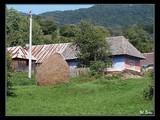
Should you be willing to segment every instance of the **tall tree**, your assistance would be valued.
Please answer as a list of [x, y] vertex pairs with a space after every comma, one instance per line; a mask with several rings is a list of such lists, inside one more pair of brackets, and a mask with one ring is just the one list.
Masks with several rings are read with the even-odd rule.
[[[21, 17], [19, 13], [19, 12], [15, 11], [17, 10], [11, 9], [7, 9], [6, 16], [6, 39], [7, 47], [12, 46], [18, 46], [16, 45], [25, 46], [23, 45], [28, 44], [29, 40], [29, 17]], [[41, 28], [37, 22], [33, 19], [32, 22], [32, 43], [35, 44], [42, 44], [43, 42], [43, 33], [41, 29]]]
[[[23, 46], [26, 44], [28, 44], [29, 40], [29, 17], [26, 17], [22, 18], [22, 19], [19, 24], [19, 33], [21, 34], [20, 38], [21, 40], [19, 41], [22, 41], [20, 45]], [[34, 45], [39, 44], [43, 44], [44, 36], [41, 28], [37, 22], [33, 19], [32, 22], [32, 44]]]
[[109, 46], [106, 41], [106, 37], [110, 35], [108, 30], [101, 26], [93, 26], [90, 21], [82, 21], [79, 26], [80, 31], [76, 34], [75, 45], [79, 48], [80, 52], [78, 55], [79, 61], [80, 59], [80, 64], [87, 65], [85, 66], [89, 66], [91, 61], [106, 61], [107, 63], [108, 54], [107, 50], [109, 49]]
[[59, 30], [61, 36], [73, 38], [71, 37], [75, 37], [76, 33], [79, 32], [79, 29], [77, 25], [73, 24], [69, 24], [69, 25], [64, 26], [60, 28], [60, 32]]
[[129, 38], [129, 40], [139, 51], [144, 52], [151, 52], [153, 49], [153, 44], [151, 42], [151, 36], [141, 27], [137, 25], [133, 25], [131, 26], [127, 26], [123, 28], [123, 34], [128, 40]]
[[50, 17], [49, 17], [45, 18], [45, 19], [40, 21], [40, 23], [39, 23], [44, 33], [44, 35], [51, 34], [56, 30], [57, 30], [58, 26], [59, 23], [52, 18]]
[[6, 9], [6, 45], [9, 46], [13, 46], [17, 44], [18, 44], [19, 40], [17, 39], [19, 39], [19, 35], [20, 35], [18, 31], [19, 29], [19, 23], [21, 20], [20, 14], [15, 10], [12, 8], [10, 9]]

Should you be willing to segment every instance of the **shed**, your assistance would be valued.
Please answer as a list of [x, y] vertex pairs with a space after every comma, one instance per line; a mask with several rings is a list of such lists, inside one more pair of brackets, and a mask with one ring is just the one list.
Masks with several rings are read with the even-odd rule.
[[[25, 49], [20, 46], [16, 46], [14, 47], [9, 47], [7, 48], [7, 52], [9, 53], [12, 59], [13, 65], [13, 70], [18, 72], [21, 71], [28, 71], [29, 59], [29, 54]], [[36, 66], [35, 67], [35, 63], [37, 59], [33, 56], [31, 57], [32, 61], [32, 71], [34, 71]]]
[[150, 69], [153, 69], [154, 67], [154, 53], [152, 52], [148, 53], [142, 53], [144, 57], [145, 56], [146, 59], [140, 61], [140, 66], [141, 64], [142, 71], [146, 71]]

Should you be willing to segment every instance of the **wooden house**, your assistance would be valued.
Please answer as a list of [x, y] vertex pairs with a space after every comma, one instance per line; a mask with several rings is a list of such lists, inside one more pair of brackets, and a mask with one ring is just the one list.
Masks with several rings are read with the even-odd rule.
[[[24, 71], [28, 71], [29, 67], [28, 69], [29, 63], [29, 54], [25, 49], [20, 46], [17, 46], [13, 47], [9, 47], [8, 46], [7, 51], [10, 55], [12, 59], [13, 70], [17, 72]], [[32, 71], [34, 71], [36, 66], [35, 65], [36, 60], [37, 60], [36, 58], [32, 56], [31, 58], [32, 60]]]
[[131, 71], [135, 71], [140, 72], [141, 68], [140, 70], [140, 60], [145, 59], [145, 58], [140, 51], [137, 50], [125, 37], [121, 36], [118, 36], [114, 37], [107, 37], [106, 40], [110, 45], [110, 49], [112, 56], [113, 54], [113, 60], [112, 58], [113, 65], [111, 70], [114, 71], [114, 69], [117, 71], [122, 71], [126, 70]]

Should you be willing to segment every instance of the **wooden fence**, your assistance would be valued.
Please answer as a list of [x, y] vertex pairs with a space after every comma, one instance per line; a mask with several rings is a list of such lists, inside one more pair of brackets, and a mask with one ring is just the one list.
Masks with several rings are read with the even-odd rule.
[[91, 70], [88, 68], [70, 68], [70, 77], [75, 77], [80, 75], [81, 74], [85, 74]]

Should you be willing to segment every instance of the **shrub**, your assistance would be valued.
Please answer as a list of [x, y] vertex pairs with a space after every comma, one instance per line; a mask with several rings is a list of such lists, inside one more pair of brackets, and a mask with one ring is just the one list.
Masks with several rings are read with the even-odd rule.
[[152, 80], [154, 76], [154, 69], [150, 69], [144, 72], [144, 77], [150, 77]]
[[153, 90], [154, 88], [153, 84], [154, 80], [153, 82], [154, 78], [154, 70], [152, 69], [148, 71], [147, 72], [147, 76], [151, 78], [150, 84], [145, 90], [144, 88], [143, 95], [146, 100], [152, 100], [154, 92], [153, 94]]
[[144, 89], [143, 94], [144, 98], [147, 100], [152, 100], [153, 96], [153, 85], [149, 85], [148, 88]]
[[106, 66], [108, 65], [101, 61], [91, 61], [90, 64], [91, 75], [95, 76], [97, 78], [101, 77], [103, 74], [104, 68], [108, 67]]
[[12, 75], [12, 70], [13, 72], [12, 67], [12, 60], [9, 54], [10, 53], [7, 53], [6, 58], [7, 62], [6, 60], [7, 63], [6, 68], [6, 73], [7, 71], [6, 75], [6, 79], [7, 91], [7, 96], [13, 96], [14, 95], [12, 85], [13, 85], [11, 81]]

